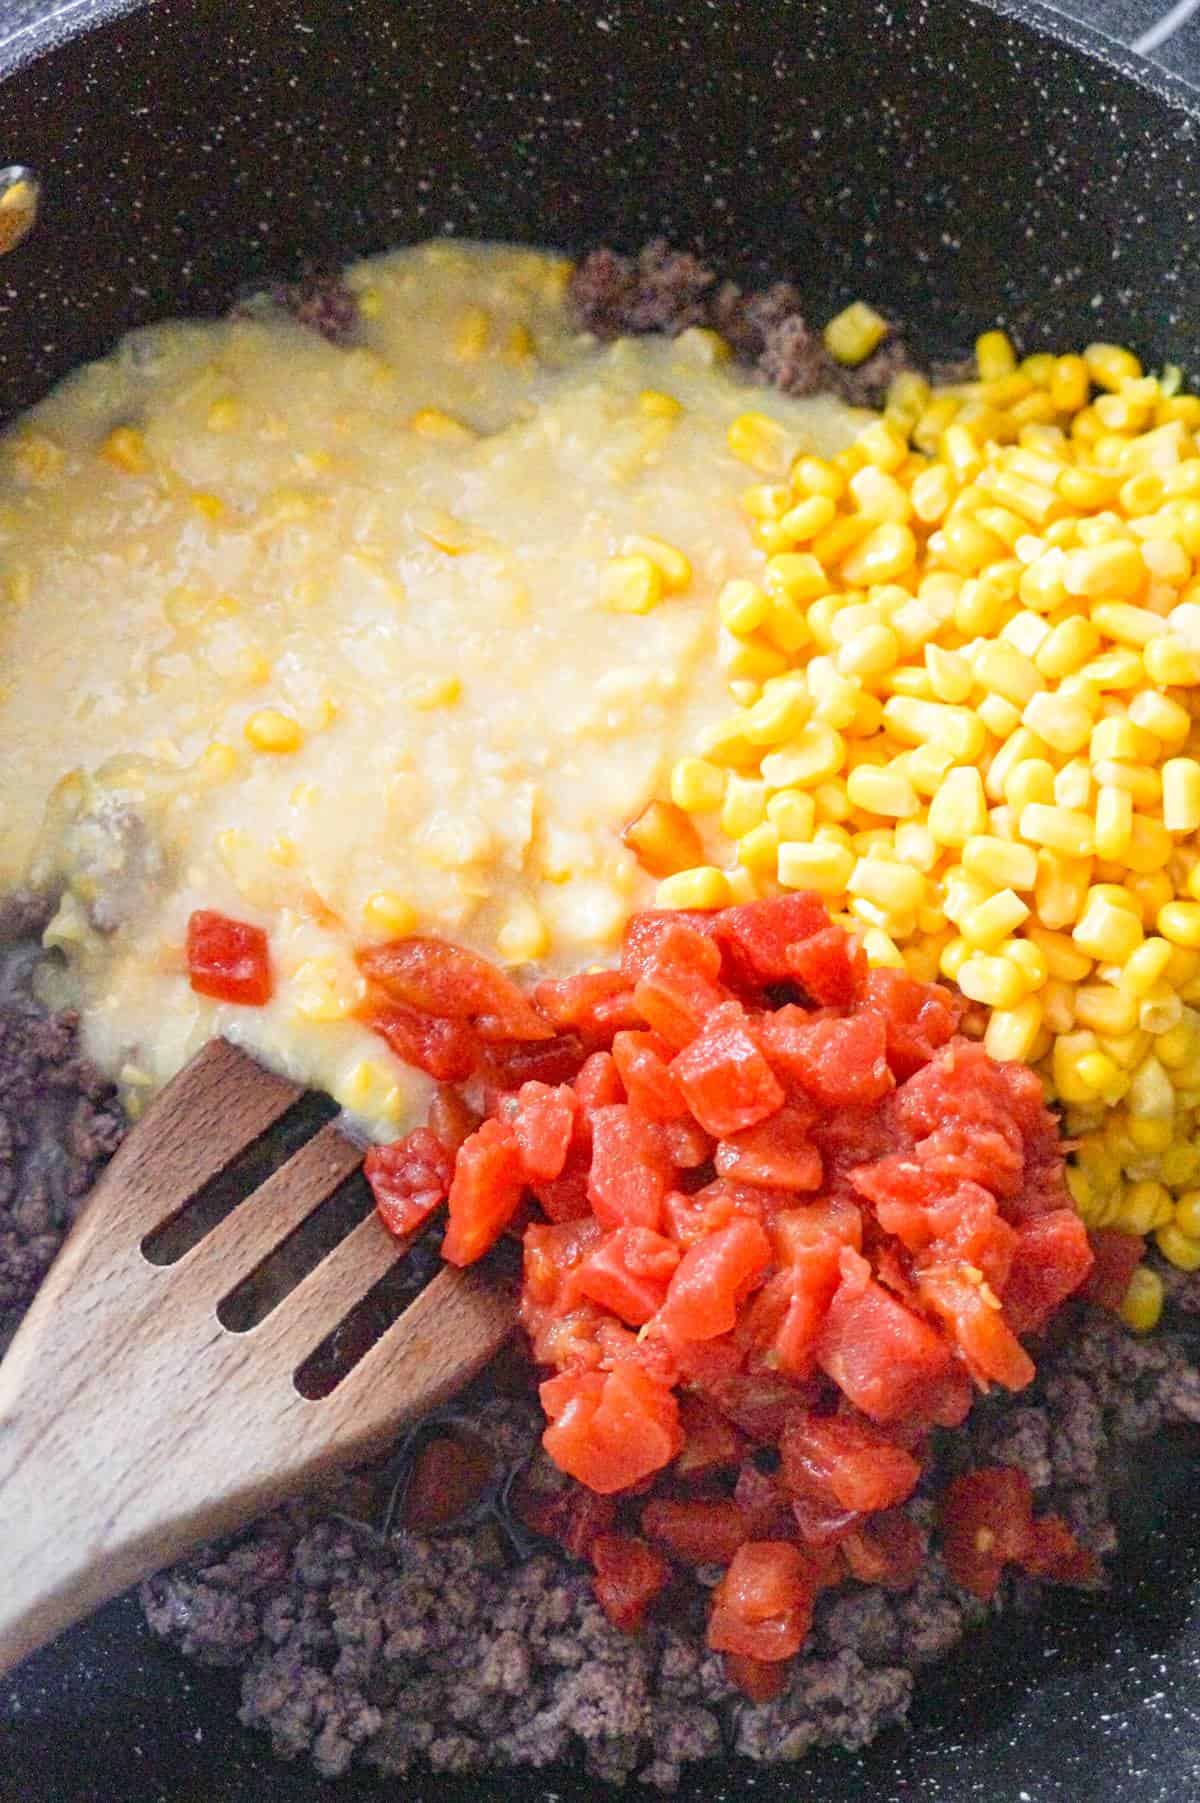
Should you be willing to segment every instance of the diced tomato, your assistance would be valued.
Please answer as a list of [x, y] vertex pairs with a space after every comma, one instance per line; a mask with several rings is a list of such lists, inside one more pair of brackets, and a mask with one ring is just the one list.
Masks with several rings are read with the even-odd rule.
[[587, 1054], [578, 1034], [564, 1033], [549, 1039], [534, 1041], [491, 1042], [483, 1048], [478, 1063], [479, 1074], [498, 1088], [512, 1090], [527, 1081], [539, 1081], [551, 1085], [573, 1082], [579, 1075]]
[[427, 1128], [419, 1128], [394, 1144], [371, 1146], [364, 1159], [363, 1170], [372, 1191], [379, 1216], [390, 1231], [400, 1237], [408, 1235], [448, 1198], [455, 1162], [441, 1141]]
[[612, 1044], [613, 1056], [631, 1104], [646, 1119], [669, 1122], [687, 1114], [687, 1105], [669, 1066], [674, 1056], [674, 1048], [658, 1034], [647, 1031], [621, 1031], [615, 1037]]
[[543, 1212], [551, 1222], [577, 1221], [592, 1216], [588, 1193], [589, 1153], [574, 1145], [569, 1152], [563, 1171], [557, 1178], [532, 1184], [533, 1192]]
[[685, 1481], [700, 1479], [720, 1471], [732, 1470], [738, 1466], [746, 1450], [745, 1438], [712, 1404], [699, 1395], [685, 1394], [680, 1398], [681, 1425], [685, 1440], [673, 1468], [675, 1476]]
[[538, 1304], [562, 1308], [568, 1306], [574, 1288], [570, 1280], [580, 1262], [595, 1248], [602, 1238], [602, 1230], [593, 1217], [554, 1225], [533, 1221], [526, 1227], [523, 1237], [523, 1261], [526, 1296]]
[[850, 1574], [863, 1583], [897, 1591], [906, 1591], [915, 1584], [926, 1559], [926, 1546], [920, 1530], [910, 1516], [897, 1509], [871, 1515], [838, 1542]]
[[1145, 1256], [1147, 1242], [1141, 1237], [1109, 1229], [1092, 1229], [1088, 1236], [1094, 1259], [1093, 1267], [1080, 1292], [1083, 1297], [1113, 1311], [1120, 1308], [1133, 1272]]
[[604, 1534], [593, 1539], [590, 1556], [595, 1569], [593, 1590], [600, 1607], [612, 1625], [627, 1633], [634, 1633], [643, 1625], [648, 1607], [671, 1579], [671, 1567], [663, 1556], [641, 1539], [621, 1534]]
[[829, 926], [788, 947], [786, 956], [790, 971], [815, 1003], [824, 1006], [849, 1007], [863, 992], [867, 977], [867, 959], [860, 940], [839, 927]]
[[813, 1246], [823, 1246], [829, 1239], [858, 1251], [863, 1245], [862, 1211], [853, 1202], [833, 1197], [826, 1197], [808, 1203], [802, 1207], [774, 1212], [769, 1227], [776, 1260], [782, 1264], [791, 1264]]
[[1100, 1565], [1096, 1555], [1082, 1545], [1063, 1518], [1052, 1514], [1037, 1518], [1032, 1525], [1031, 1544], [1023, 1559], [1024, 1569], [1034, 1576], [1055, 1583], [1088, 1586], [1096, 1582], [1100, 1574]]
[[[633, 915], [627, 923], [623, 939], [620, 970], [635, 985], [657, 955], [661, 941], [681, 926], [704, 938], [712, 939], [713, 916], [705, 912], [684, 910], [649, 910]], [[720, 953], [714, 942], [714, 953], [694, 952], [699, 967], [715, 979], [720, 969]]]
[[488, 960], [458, 945], [432, 938], [410, 937], [363, 949], [358, 955], [359, 966], [370, 982], [383, 989], [393, 1001], [412, 1009], [445, 1018], [474, 1020], [482, 1039], [534, 1041], [553, 1037], [553, 1029], [528, 1001], [516, 984]]
[[689, 1248], [673, 1275], [661, 1313], [664, 1324], [671, 1336], [689, 1340], [708, 1340], [733, 1329], [741, 1300], [760, 1282], [770, 1262], [770, 1243], [762, 1227], [748, 1217], [735, 1218]]
[[585, 1115], [589, 1117], [595, 1110], [624, 1102], [626, 1098], [619, 1072], [611, 1053], [599, 1050], [588, 1057], [574, 1081], [574, 1087]]
[[677, 1401], [671, 1390], [655, 1382], [633, 1362], [623, 1363], [604, 1373], [565, 1374], [542, 1383], [539, 1394], [549, 1423], [542, 1443], [555, 1465], [601, 1494], [611, 1494], [637, 1484], [668, 1464], [678, 1451], [682, 1440]]
[[791, 1498], [780, 1471], [764, 1471], [752, 1456], [742, 1464], [735, 1484], [734, 1499], [747, 1521], [750, 1538], [777, 1540], [795, 1536], [796, 1526], [791, 1506]]
[[726, 993], [716, 979], [721, 957], [712, 939], [682, 923], [661, 931], [634, 990], [634, 1005], [650, 1027], [677, 1049], [686, 1046], [702, 1028], [707, 1018], [726, 1000]]
[[830, 1236], [798, 1249], [788, 1266], [771, 1277], [755, 1299], [748, 1316], [748, 1328], [757, 1345], [765, 1351], [767, 1362], [786, 1376], [798, 1379], [808, 1378], [815, 1368], [822, 1326], [840, 1282], [840, 1244]]
[[750, 1538], [748, 1519], [732, 1498], [674, 1500], [665, 1498], [651, 1500], [642, 1508], [641, 1529], [650, 1539], [661, 1543], [673, 1557], [688, 1565], [711, 1563], [728, 1565], [743, 1542]]
[[855, 1406], [876, 1421], [893, 1421], [919, 1407], [923, 1392], [942, 1377], [950, 1366], [950, 1349], [936, 1331], [868, 1274], [863, 1275], [848, 1264], [858, 1255], [846, 1250], [842, 1252], [842, 1279], [826, 1313], [817, 1346], [817, 1362]]
[[798, 1652], [809, 1631], [816, 1588], [813, 1570], [801, 1549], [791, 1542], [747, 1541], [739, 1547], [713, 1595], [708, 1627], [708, 1645], [715, 1650], [767, 1660], [786, 1659]]
[[560, 1483], [555, 1489], [539, 1489], [531, 1481], [527, 1471], [514, 1484], [510, 1493], [510, 1505], [519, 1520], [534, 1533], [555, 1541], [576, 1559], [590, 1560], [592, 1546], [597, 1537], [611, 1531], [616, 1519], [617, 1507], [613, 1500], [573, 1482]]
[[786, 1424], [781, 1439], [783, 1479], [792, 1496], [860, 1514], [890, 1509], [910, 1497], [920, 1477], [921, 1466], [910, 1452], [891, 1441], [865, 1419], [851, 1416], [821, 1416], [798, 1410]]
[[1058, 1209], [1024, 1220], [1017, 1231], [1017, 1244], [1003, 1297], [1005, 1315], [1015, 1334], [1038, 1332], [1067, 1297], [1073, 1294], [1086, 1282], [1095, 1260], [1084, 1225], [1071, 1209]]
[[494, 1244], [517, 1211], [526, 1183], [520, 1152], [512, 1128], [505, 1122], [493, 1119], [484, 1121], [459, 1150], [449, 1194], [449, 1222], [441, 1253], [446, 1262], [462, 1266], [475, 1262]]
[[887, 1057], [897, 1081], [902, 1083], [929, 1061], [935, 1051], [947, 1043], [957, 1032], [963, 1005], [950, 991], [940, 986], [921, 983], [896, 967], [879, 967], [868, 972], [865, 989], [866, 999], [881, 1012], [886, 1023]]
[[681, 1119], [659, 1123], [660, 1140], [671, 1163], [680, 1171], [694, 1171], [710, 1162], [715, 1149], [712, 1137], [689, 1116], [685, 1115]]
[[273, 990], [267, 935], [260, 927], [224, 916], [213, 910], [194, 910], [188, 921], [186, 939], [186, 960], [191, 990], [215, 1000], [247, 1006], [264, 1006], [271, 998]]
[[670, 1068], [694, 1117], [707, 1132], [720, 1139], [737, 1134], [774, 1114], [782, 1106], [786, 1095], [748, 1029], [747, 1017], [739, 1003], [727, 1002], [710, 1011], [701, 1031], [675, 1058]]
[[1005, 1563], [1023, 1564], [1033, 1551], [1032, 1493], [1027, 1476], [1015, 1467], [989, 1466], [959, 1476], [950, 1483], [942, 1499], [939, 1515], [944, 1558], [955, 1582], [985, 1602], [995, 1594]]
[[536, 1080], [524, 1083], [500, 1115], [512, 1125], [526, 1177], [532, 1182], [546, 1182], [560, 1176], [566, 1163], [579, 1103], [575, 1091], [568, 1085], [549, 1086]]
[[799, 943], [819, 933], [831, 930], [827, 908], [818, 896], [805, 892], [795, 892], [725, 909], [714, 918], [714, 935], [731, 964], [732, 973], [741, 981], [757, 987], [784, 981], [794, 973], [790, 954]]
[[788, 1681], [788, 1662], [784, 1660], [767, 1661], [750, 1656], [727, 1652], [722, 1656], [726, 1678], [750, 1701], [755, 1704], [769, 1702], [781, 1694]]
[[917, 1276], [918, 1290], [926, 1306], [948, 1325], [969, 1368], [976, 1380], [985, 1386], [992, 1380], [1013, 1391], [1027, 1387], [1036, 1373], [1033, 1363], [1010, 1328], [998, 1300], [983, 1282], [981, 1274], [964, 1265], [940, 1265], [923, 1268]]
[[621, 971], [585, 972], [565, 979], [540, 981], [534, 988], [533, 996], [536, 1006], [559, 1031], [572, 1031], [591, 1049], [610, 1047], [615, 1034], [623, 1029], [641, 1026], [641, 1017], [633, 1003], [633, 985]]
[[877, 1102], [895, 1085], [886, 1058], [886, 1038], [883, 1017], [872, 1009], [848, 1017], [818, 1018], [790, 1004], [763, 1018], [761, 1029], [763, 1049], [772, 1066], [825, 1106]]
[[439, 1018], [399, 1004], [377, 1003], [369, 1006], [362, 1016], [372, 1030], [379, 1034], [402, 1061], [419, 1069], [443, 1083], [463, 1081], [473, 1073], [481, 1057], [482, 1043], [473, 1026], [468, 1021]]
[[574, 1274], [574, 1288], [631, 1325], [639, 1327], [651, 1319], [663, 1305], [671, 1277], [680, 1260], [680, 1249], [670, 1240], [643, 1226], [627, 1226], [607, 1234], [578, 1266]]
[[802, 1191], [819, 1190], [823, 1179], [822, 1160], [810, 1136], [814, 1115], [803, 1107], [785, 1105], [767, 1119], [721, 1141], [716, 1150], [715, 1163], [720, 1174], [745, 1183]]
[[440, 1084], [430, 1104], [426, 1124], [452, 1156], [480, 1123], [480, 1116], [466, 1101], [458, 1089], [448, 1084]]
[[626, 1103], [597, 1108], [592, 1112], [593, 1150], [588, 1186], [588, 1197], [597, 1218], [605, 1228], [635, 1225], [658, 1230], [662, 1215], [662, 1206], [671, 1176], [670, 1166], [652, 1124], [639, 1117]]

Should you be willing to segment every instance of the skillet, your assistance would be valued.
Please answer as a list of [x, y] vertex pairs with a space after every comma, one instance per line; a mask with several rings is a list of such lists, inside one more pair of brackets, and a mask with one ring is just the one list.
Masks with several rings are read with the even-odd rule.
[[[1198, 98], [1189, 89], [1035, 4], [965, 0], [597, 0], [587, 7], [523, 0], [151, 0], [79, 0], [24, 30], [26, 8], [0, 3], [0, 160], [30, 163], [47, 185], [42, 224], [0, 269], [0, 415], [6, 416], [134, 325], [168, 314], [216, 312], [247, 286], [445, 230], [582, 247], [604, 241], [631, 249], [659, 231], [738, 277], [793, 276], [816, 319], [860, 293], [887, 305], [927, 352], [953, 354], [997, 321], [1030, 348], [1112, 336], [1200, 377], [1200, 263], [1196, 243]], [[976, 1635], [947, 1667], [923, 1676], [909, 1736], [886, 1736], [861, 1755], [818, 1754], [799, 1769], [705, 1768], [686, 1778], [680, 1797], [833, 1803], [868, 1796], [880, 1803], [1052, 1803], [1089, 1794], [1100, 1803], [1184, 1803], [1200, 1794], [1200, 1444], [1182, 1435], [1155, 1446], [1139, 1466], [1112, 1590], [1100, 1600], [1056, 1592], [1045, 1615]], [[368, 1772], [326, 1787], [307, 1769], [284, 1767], [235, 1722], [237, 1679], [184, 1665], [147, 1635], [135, 1601], [122, 1599], [0, 1686], [1, 1803], [306, 1803], [382, 1797], [386, 1788]], [[604, 1787], [564, 1772], [471, 1781], [415, 1777], [390, 1788], [413, 1803], [600, 1799]]]

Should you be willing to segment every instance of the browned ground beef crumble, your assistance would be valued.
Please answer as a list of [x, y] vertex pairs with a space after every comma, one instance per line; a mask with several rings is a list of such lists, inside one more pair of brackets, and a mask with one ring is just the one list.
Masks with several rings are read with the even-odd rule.
[[[376, 1526], [397, 1471], [376, 1467], [335, 1480], [319, 1497], [291, 1504], [146, 1582], [141, 1596], [150, 1627], [192, 1659], [243, 1669], [241, 1717], [286, 1757], [308, 1756], [324, 1775], [340, 1774], [357, 1758], [395, 1775], [423, 1762], [437, 1771], [582, 1759], [595, 1775], [672, 1787], [684, 1762], [733, 1751], [760, 1761], [794, 1760], [816, 1745], [860, 1746], [906, 1715], [918, 1668], [943, 1655], [989, 1611], [952, 1584], [935, 1550], [916, 1588], [903, 1596], [854, 1584], [820, 1599], [813, 1636], [781, 1698], [756, 1707], [737, 1697], [705, 1645], [702, 1589], [677, 1597], [670, 1620], [633, 1639], [612, 1629], [591, 1597], [588, 1571], [555, 1550], [515, 1545], [504, 1512], [492, 1510], [442, 1536], [379, 1535]], [[1138, 1341], [1100, 1311], [1081, 1310], [1042, 1356], [1036, 1386], [1024, 1396], [979, 1407], [965, 1431], [948, 1437], [940, 1472], [999, 1459], [1026, 1469], [1042, 1507], [1062, 1510], [1091, 1548], [1107, 1554], [1115, 1544], [1109, 1505], [1123, 1447], [1174, 1422], [1200, 1422], [1200, 1375], [1174, 1332]], [[77, 1209], [78, 1201], [123, 1131], [113, 1092], [78, 1055], [74, 1020], [39, 1016], [27, 995], [31, 953], [17, 948], [0, 963], [0, 1327], [11, 1332]], [[557, 1481], [537, 1450], [538, 1409], [508, 1375], [498, 1395], [480, 1389], [463, 1405], [507, 1471], [533, 1458], [546, 1481]], [[1177, 1307], [1200, 1313], [1200, 1281], [1164, 1274]], [[1038, 1590], [1029, 1580], [1007, 1580], [997, 1606], [1029, 1606]], [[36, 927], [39, 910], [9, 904], [0, 928]], [[928, 1486], [910, 1506], [927, 1532], [933, 1508]]]
[[[588, 1571], [556, 1549], [531, 1548], [502, 1509], [491, 1508], [439, 1537], [378, 1533], [395, 1470], [387, 1466], [349, 1474], [148, 1580], [140, 1594], [150, 1627], [197, 1662], [243, 1668], [241, 1720], [270, 1734], [275, 1751], [337, 1776], [357, 1758], [395, 1775], [416, 1764], [447, 1771], [581, 1759], [596, 1776], [673, 1787], [685, 1762], [731, 1752], [766, 1762], [798, 1759], [814, 1745], [861, 1746], [907, 1714], [917, 1670], [942, 1656], [991, 1611], [952, 1583], [935, 1549], [914, 1589], [904, 1595], [854, 1584], [819, 1599], [812, 1638], [779, 1699], [756, 1707], [737, 1695], [704, 1642], [703, 1583], [674, 1597], [671, 1618], [633, 1639], [612, 1629], [592, 1598]], [[939, 1467], [908, 1506], [928, 1538], [936, 1490], [952, 1471], [1001, 1460], [1026, 1470], [1041, 1510], [1059, 1510], [1098, 1555], [1115, 1548], [1110, 1503], [1127, 1447], [1173, 1423], [1200, 1423], [1200, 1373], [1177, 1332], [1136, 1340], [1109, 1314], [1079, 1308], [1041, 1352], [1037, 1382], [1024, 1396], [988, 1401], [944, 1445]], [[13, 1331], [88, 1187], [124, 1130], [112, 1089], [78, 1055], [74, 1019], [41, 1017], [29, 999], [30, 939], [47, 912], [34, 898], [0, 901], [0, 943], [25, 940], [0, 960], [0, 1347]], [[711, 325], [768, 381], [793, 394], [832, 390], [856, 404], [879, 405], [895, 372], [915, 365], [894, 333], [857, 371], [837, 367], [801, 315], [797, 290], [783, 282], [749, 295], [658, 240], [632, 259], [599, 249], [578, 265], [570, 296], [580, 323], [600, 336]], [[477, 1389], [462, 1405], [507, 1471], [531, 1465], [543, 1482], [559, 1481], [538, 1449], [539, 1417], [533, 1397], [510, 1383]], [[336, 279], [311, 276], [269, 297], [336, 344], [354, 338], [356, 298]], [[1160, 1266], [1172, 1308], [1200, 1314], [1200, 1279]], [[1040, 1587], [1006, 1578], [994, 1608], [1031, 1606]], [[962, 380], [965, 366], [934, 373]]]

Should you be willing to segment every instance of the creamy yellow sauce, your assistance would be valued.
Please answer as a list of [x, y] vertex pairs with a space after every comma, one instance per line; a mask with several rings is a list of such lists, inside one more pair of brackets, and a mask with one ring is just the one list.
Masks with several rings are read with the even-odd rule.
[[[360, 264], [347, 275], [362, 304], [360, 343], [339, 349], [278, 313], [146, 329], [67, 381], [8, 432], [0, 452], [0, 889], [33, 879], [68, 885], [49, 937], [67, 956], [53, 996], [81, 1007], [88, 1052], [136, 1098], [162, 1082], [216, 1032], [332, 1093], [375, 1131], [391, 1136], [421, 1112], [429, 1088], [350, 1015], [360, 996], [353, 948], [406, 930], [443, 934], [513, 966], [569, 971], [609, 955], [627, 915], [654, 891], [619, 835], [729, 700], [716, 660], [715, 593], [726, 578], [762, 568], [736, 499], [755, 477], [727, 449], [728, 424], [749, 405], [782, 423], [792, 446], [830, 453], [849, 441], [862, 417], [829, 400], [792, 401], [748, 384], [701, 334], [600, 344], [571, 325], [561, 259], [506, 247], [434, 243]], [[268, 929], [277, 992], [264, 1010], [218, 1005], [190, 991], [181, 952], [190, 912], [211, 907]], [[645, 615], [613, 611], [610, 566], [649, 534], [685, 554], [691, 578]], [[295, 749], [261, 749], [282, 732]]]

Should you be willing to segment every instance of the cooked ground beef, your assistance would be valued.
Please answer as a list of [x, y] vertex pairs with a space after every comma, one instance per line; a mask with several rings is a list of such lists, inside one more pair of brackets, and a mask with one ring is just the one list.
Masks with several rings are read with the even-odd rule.
[[355, 340], [359, 318], [357, 296], [345, 284], [340, 275], [308, 271], [296, 283], [275, 285], [270, 291], [271, 300], [301, 323], [336, 345], [347, 346]]
[[[742, 361], [755, 366], [764, 380], [790, 394], [837, 393], [853, 405], [880, 406], [895, 374], [918, 366], [902, 341], [893, 333], [861, 366], [848, 370], [828, 355], [820, 333], [812, 330], [803, 318], [798, 290], [784, 281], [747, 294], [732, 282], [718, 285], [714, 274], [691, 253], [671, 250], [663, 239], [655, 239], [631, 258], [605, 247], [591, 252], [577, 265], [570, 287], [571, 303], [581, 324], [603, 339], [652, 331], [675, 335], [693, 325], [710, 326], [725, 335]], [[965, 379], [974, 366], [961, 366], [956, 379]]]

